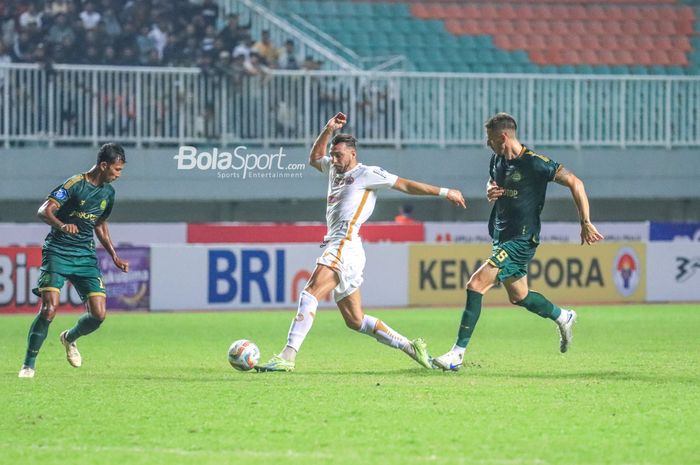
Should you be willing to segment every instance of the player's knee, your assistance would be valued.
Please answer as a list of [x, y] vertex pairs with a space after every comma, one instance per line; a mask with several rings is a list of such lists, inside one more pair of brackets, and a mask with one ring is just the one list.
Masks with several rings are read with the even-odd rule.
[[470, 277], [470, 278], [467, 284], [467, 290], [478, 292], [482, 293], [484, 284], [482, 280], [475, 274]]
[[40, 314], [43, 319], [49, 320], [53, 320], [54, 316], [55, 316], [56, 308], [53, 302], [42, 302], [40, 309]]
[[357, 331], [359, 331], [362, 325], [362, 318], [358, 318], [353, 316], [346, 316], [345, 319], [346, 326], [351, 329]]

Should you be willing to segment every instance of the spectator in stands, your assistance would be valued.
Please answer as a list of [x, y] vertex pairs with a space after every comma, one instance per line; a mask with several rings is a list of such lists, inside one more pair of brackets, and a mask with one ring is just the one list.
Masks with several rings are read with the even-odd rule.
[[113, 46], [110, 45], [105, 47], [103, 54], [102, 60], [102, 64], [107, 65], [113, 65], [117, 64], [117, 59], [116, 52]]
[[89, 2], [85, 4], [84, 9], [79, 16], [84, 28], [88, 30], [96, 28], [99, 23], [101, 19], [100, 13], [95, 10], [93, 3]]
[[394, 221], [399, 224], [412, 224], [417, 222], [411, 215], [414, 208], [410, 205], [401, 205], [397, 216], [395, 216]]
[[152, 50], [156, 50], [156, 46], [155, 41], [150, 35], [150, 31], [148, 26], [143, 26], [140, 31], [140, 34], [136, 38], [136, 42], [138, 54], [138, 59], [139, 63], [143, 64], [148, 61], [148, 57]]
[[219, 37], [223, 40], [227, 50], [232, 50], [241, 42], [250, 35], [250, 29], [251, 28], [239, 25], [239, 16], [236, 14], [229, 14], [227, 18], [227, 24], [219, 33]]
[[118, 37], [122, 34], [122, 28], [118, 18], [117, 17], [112, 8], [107, 8], [104, 12], [102, 19], [104, 26], [104, 30], [107, 35], [110, 39], [110, 41]]
[[243, 55], [247, 62], [251, 53], [254, 42], [250, 35], [247, 35], [233, 50], [233, 56]]
[[76, 37], [75, 33], [68, 23], [65, 14], [58, 14], [54, 19], [54, 23], [50, 28], [47, 37], [47, 41], [53, 45], [66, 43], [67, 38], [71, 44], [75, 42]]
[[168, 41], [168, 33], [170, 30], [170, 26], [167, 22], [162, 19], [160, 19], [154, 23], [148, 35], [153, 41], [156, 50], [158, 54], [158, 59], [159, 61], [163, 58], [163, 53]]
[[126, 47], [122, 49], [122, 50], [120, 59], [117, 64], [123, 66], [134, 66], [139, 64], [139, 61], [137, 57], [135, 49], [131, 47]]
[[[0, 64], [7, 64], [12, 62], [13, 61], [12, 56], [9, 51], [5, 44], [1, 41], [0, 42]], [[3, 77], [5, 76], [0, 76], [0, 80]]]
[[219, 7], [214, 0], [204, 0], [204, 1], [198, 14], [202, 16], [208, 26], [216, 26], [217, 21], [219, 14]]
[[36, 44], [29, 32], [25, 31], [21, 31], [15, 38], [12, 50], [13, 56], [13, 61], [20, 62], [30, 62], [32, 58]]
[[214, 44], [217, 38], [216, 33], [215, 27], [210, 25], [206, 28], [204, 36], [201, 41], [201, 49], [203, 52], [210, 53], [214, 50]]
[[285, 43], [284, 49], [280, 55], [278, 62], [278, 66], [280, 69], [295, 70], [300, 69], [300, 64], [301, 60], [298, 58], [296, 50], [294, 41], [292, 39], [288, 39]]
[[26, 10], [20, 15], [18, 19], [20, 30], [28, 30], [32, 29], [36, 30], [40, 30], [42, 26], [42, 12], [37, 12], [36, 5], [32, 2], [30, 2]]
[[54, 0], [46, 3], [44, 13], [51, 17], [55, 17], [60, 14], [65, 15], [69, 13], [72, 2], [68, 0]]
[[272, 44], [270, 37], [270, 30], [263, 30], [261, 34], [261, 39], [253, 45], [253, 50], [260, 55], [264, 64], [270, 68], [276, 68], [280, 53], [278, 49]]

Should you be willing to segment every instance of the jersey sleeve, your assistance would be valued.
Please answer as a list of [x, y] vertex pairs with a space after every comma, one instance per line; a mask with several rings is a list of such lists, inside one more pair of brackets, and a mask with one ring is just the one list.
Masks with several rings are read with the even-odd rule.
[[100, 217], [100, 221], [106, 221], [109, 216], [110, 216], [114, 203], [115, 197], [113, 192], [109, 197], [104, 211]]
[[495, 168], [496, 155], [495, 154], [491, 156], [491, 157], [489, 165], [489, 175], [490, 179], [488, 180], [494, 180], [496, 179]]
[[367, 189], [376, 190], [393, 187], [399, 177], [386, 171], [380, 167], [374, 166], [368, 166], [365, 177], [365, 188]]
[[53, 201], [60, 207], [70, 200], [74, 193], [78, 182], [82, 178], [79, 176], [74, 176], [55, 188], [51, 192], [46, 198]]
[[538, 170], [546, 180], [549, 182], [553, 180], [556, 173], [560, 167], [560, 164], [548, 158], [542, 157], [546, 159], [538, 159]]
[[320, 159], [321, 170], [323, 174], [328, 174], [331, 166], [331, 158], [328, 156], [324, 156], [324, 157]]

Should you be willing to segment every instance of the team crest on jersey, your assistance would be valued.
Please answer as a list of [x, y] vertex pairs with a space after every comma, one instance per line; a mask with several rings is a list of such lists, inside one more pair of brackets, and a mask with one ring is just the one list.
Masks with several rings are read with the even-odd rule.
[[100, 204], [100, 209], [104, 210], [106, 208], [107, 204], [107, 203], [106, 199], [103, 199]]
[[354, 178], [351, 176], [336, 176], [333, 181], [334, 186], [350, 185], [354, 182]]
[[514, 182], [518, 182], [522, 180], [522, 176], [520, 172], [516, 170], [512, 173], [511, 178], [511, 180]]
[[67, 198], [67, 192], [65, 188], [62, 187], [58, 189], [51, 195], [55, 198], [59, 200], [63, 200]]

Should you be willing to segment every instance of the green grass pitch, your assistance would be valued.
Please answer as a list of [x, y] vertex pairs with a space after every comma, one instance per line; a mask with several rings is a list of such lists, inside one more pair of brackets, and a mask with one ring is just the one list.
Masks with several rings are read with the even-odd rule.
[[[554, 325], [518, 308], [485, 309], [470, 347], [466, 367], [456, 374], [425, 370], [401, 353], [345, 328], [337, 311], [321, 311], [299, 356], [296, 373], [240, 373], [227, 364], [226, 351], [233, 339], [250, 338], [260, 346], [264, 360], [282, 347], [293, 311], [166, 314], [112, 314], [98, 332], [78, 341], [84, 364], [79, 370], [68, 366], [57, 336], [78, 318], [75, 314], [57, 316], [40, 356], [35, 379], [17, 379], [31, 316], [0, 317], [1, 372], [0, 399], [0, 464], [101, 464], [402, 464], [586, 465], [603, 464], [700, 464], [700, 306], [692, 305], [580, 306], [573, 347], [567, 355], [558, 354], [558, 338]], [[461, 311], [457, 309], [412, 309], [369, 311], [409, 337], [424, 336], [434, 356], [451, 347]]]

